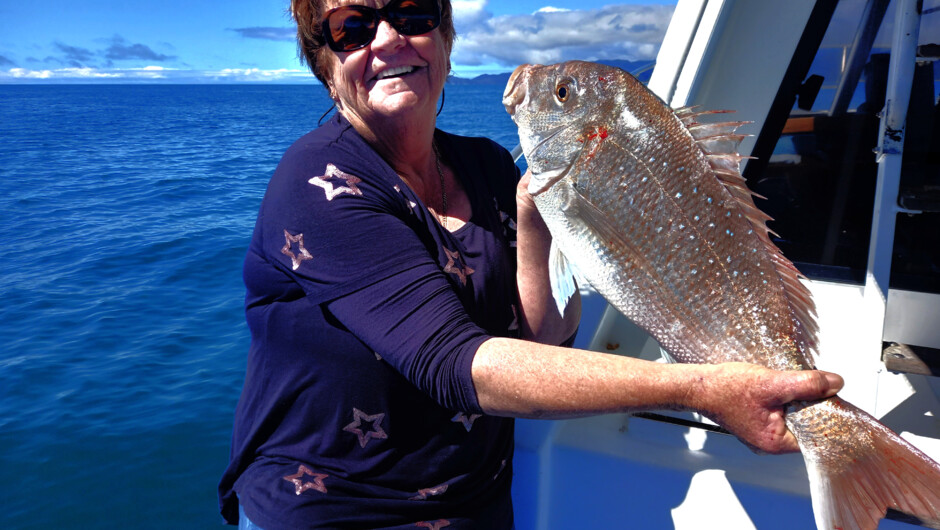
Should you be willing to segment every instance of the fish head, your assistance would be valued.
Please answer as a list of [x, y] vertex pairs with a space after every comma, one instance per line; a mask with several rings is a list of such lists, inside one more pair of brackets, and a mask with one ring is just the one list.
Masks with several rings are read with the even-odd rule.
[[534, 195], [544, 191], [569, 174], [571, 167], [585, 154], [586, 138], [594, 131], [603, 126], [609, 118], [616, 100], [613, 96], [611, 75], [627, 75], [622, 71], [594, 63], [573, 61], [552, 65], [520, 65], [511, 75], [503, 96], [503, 103], [519, 130], [520, 142], [532, 175], [528, 191]]

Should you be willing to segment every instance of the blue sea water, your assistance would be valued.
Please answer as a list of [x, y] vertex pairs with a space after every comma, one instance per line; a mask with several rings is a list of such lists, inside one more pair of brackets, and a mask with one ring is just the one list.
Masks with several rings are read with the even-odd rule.
[[[233, 414], [243, 380], [249, 333], [244, 323], [241, 266], [263, 191], [284, 149], [313, 127], [329, 105], [323, 87], [308, 85], [138, 85], [0, 86], [0, 424], [0, 528], [218, 528], [216, 484], [226, 464]], [[517, 143], [515, 128], [500, 103], [502, 86], [450, 86], [438, 126], [453, 133], [491, 137], [509, 149]]]

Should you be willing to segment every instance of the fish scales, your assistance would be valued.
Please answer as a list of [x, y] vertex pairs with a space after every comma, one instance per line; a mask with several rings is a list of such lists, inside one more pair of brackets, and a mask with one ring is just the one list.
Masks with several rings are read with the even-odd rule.
[[[521, 144], [532, 173], [529, 190], [553, 237], [553, 260], [571, 265], [620, 312], [647, 331], [679, 362], [704, 363], [743, 361], [786, 370], [812, 368], [816, 337], [813, 303], [795, 268], [770, 241], [764, 222], [769, 219], [755, 207], [738, 169], [741, 157], [734, 151], [742, 138], [733, 131], [742, 123], [701, 124], [692, 109], [672, 110], [630, 75], [616, 68], [578, 61], [549, 66], [521, 65], [511, 77], [503, 101], [519, 128]], [[888, 507], [918, 516], [927, 524], [940, 528], [940, 466], [864, 412], [836, 397], [821, 402], [792, 404], [787, 410], [787, 424], [798, 440], [807, 465], [818, 528], [873, 529]], [[553, 289], [561, 311], [567, 293], [553, 277]]]
[[[805, 366], [800, 351], [787, 358], [767, 354], [769, 349], [779, 351], [783, 342], [792, 350], [799, 334], [786, 318], [767, 319], [762, 316], [765, 310], [778, 315], [789, 315], [788, 303], [770, 257], [754, 250], [762, 246], [756, 232], [726, 188], [711, 175], [711, 166], [680, 120], [668, 108], [630, 99], [650, 98], [648, 91], [623, 92], [621, 108], [648, 108], [658, 112], [598, 112], [598, 119], [566, 132], [582, 155], [571, 167], [566, 178], [534, 198], [541, 211], [560, 223], [566, 223], [563, 202], [574, 192], [583, 197], [614, 224], [624, 244], [605, 244], [586, 226], [560, 231], [569, 248], [582, 247], [576, 255], [596, 257], [576, 267], [602, 293], [636, 323], [651, 332], [675, 358], [684, 362], [717, 362], [725, 360], [745, 360], [777, 368]], [[770, 288], [758, 289], [757, 282], [775, 282]], [[606, 131], [606, 138], [592, 137], [598, 129]], [[676, 172], [687, 174], [685, 179], [670, 178]], [[621, 86], [612, 75], [607, 85]]]

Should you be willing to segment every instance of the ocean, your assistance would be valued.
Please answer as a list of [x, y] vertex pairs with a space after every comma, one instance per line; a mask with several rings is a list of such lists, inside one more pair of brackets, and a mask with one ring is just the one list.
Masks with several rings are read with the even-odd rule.
[[[0, 528], [219, 528], [215, 486], [227, 462], [234, 409], [242, 386], [249, 339], [243, 313], [242, 263], [265, 186], [285, 148], [315, 126], [330, 104], [323, 88], [317, 85], [0, 85], [0, 410]], [[503, 86], [449, 86], [438, 126], [452, 133], [490, 137], [510, 149], [517, 143], [516, 129], [500, 103]]]

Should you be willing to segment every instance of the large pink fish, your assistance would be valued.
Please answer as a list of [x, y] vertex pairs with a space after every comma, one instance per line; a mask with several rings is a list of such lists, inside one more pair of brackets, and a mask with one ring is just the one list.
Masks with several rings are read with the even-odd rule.
[[[511, 77], [502, 101], [519, 128], [520, 140], [532, 174], [529, 189], [555, 240], [551, 261], [555, 298], [561, 309], [575, 287], [568, 273], [571, 265], [621, 313], [651, 334], [677, 361], [691, 363], [750, 362], [781, 370], [812, 369], [817, 332], [811, 295], [799, 279], [799, 272], [771, 242], [765, 223], [769, 218], [756, 207], [739, 171], [740, 157], [735, 150], [742, 137], [734, 132], [742, 123], [699, 123], [695, 109], [672, 109], [629, 74], [618, 69], [588, 62], [573, 62], [547, 66], [521, 65]], [[798, 440], [808, 469], [816, 523], [820, 530], [874, 529], [889, 508], [918, 517], [923, 523], [940, 529], [940, 466], [869, 415], [836, 396], [820, 402], [796, 402], [787, 407], [787, 424]]]

